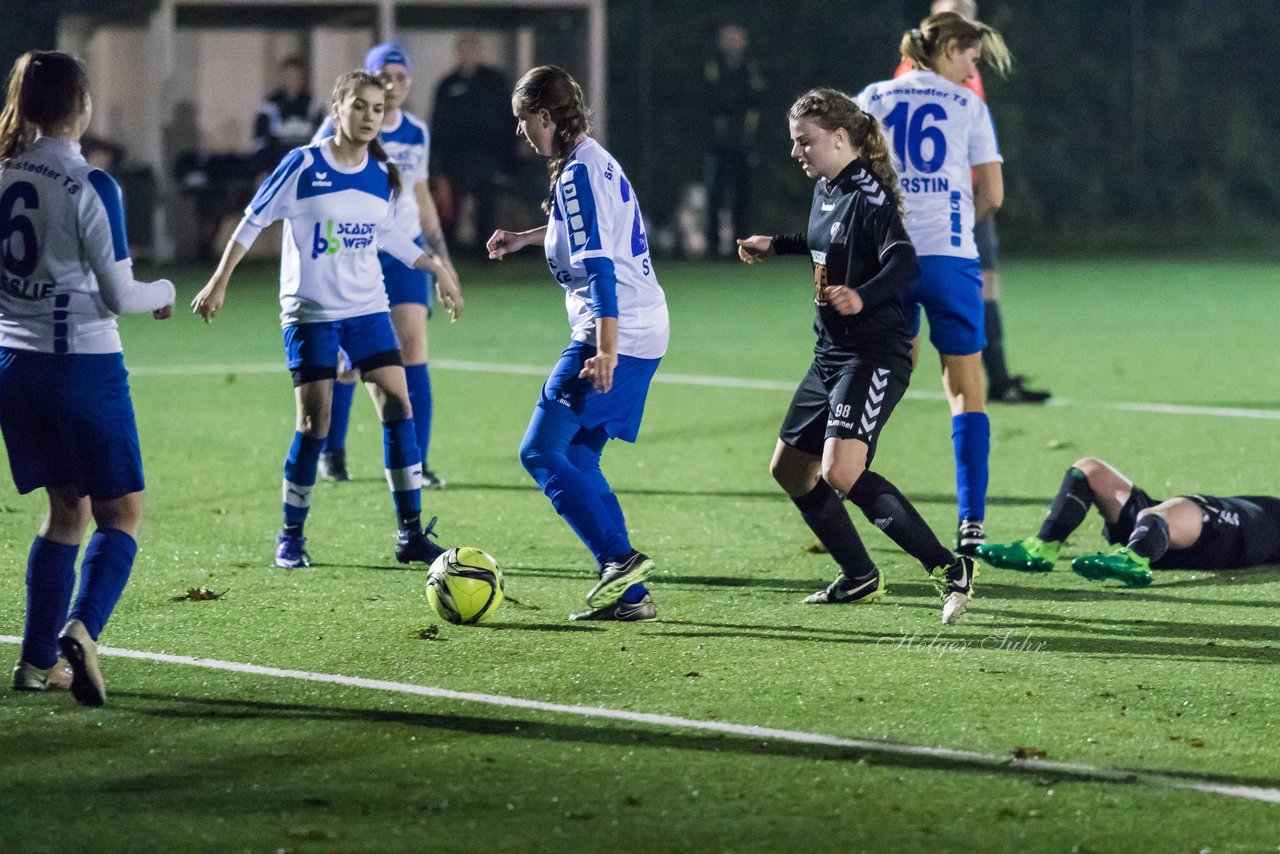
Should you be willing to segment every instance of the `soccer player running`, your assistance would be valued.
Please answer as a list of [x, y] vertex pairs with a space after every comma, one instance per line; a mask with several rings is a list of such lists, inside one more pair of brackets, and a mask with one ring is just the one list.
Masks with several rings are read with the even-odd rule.
[[1010, 544], [986, 544], [977, 549], [981, 559], [992, 566], [1028, 572], [1051, 572], [1064, 542], [1083, 522], [1091, 506], [1097, 508], [1104, 521], [1103, 536], [1114, 547], [1108, 551], [1078, 556], [1072, 562], [1072, 570], [1090, 580], [1116, 579], [1133, 588], [1151, 584], [1151, 569], [1190, 569], [1221, 570], [1280, 563], [1280, 498], [1260, 496], [1218, 497], [1200, 494], [1180, 496], [1158, 502], [1105, 461], [1085, 456], [1068, 469], [1038, 535]]
[[[393, 43], [378, 44], [365, 55], [364, 69], [380, 77], [385, 86], [386, 101], [378, 141], [400, 173], [403, 188], [395, 200], [395, 224], [406, 236], [438, 258], [456, 284], [458, 278], [451, 261], [435, 204], [428, 190], [429, 129], [426, 123], [403, 108], [412, 84], [412, 65], [407, 53]], [[433, 404], [433, 397], [428, 368], [427, 321], [431, 313], [433, 273], [407, 265], [383, 249], [378, 254], [394, 327], [398, 338], [413, 415], [413, 425], [422, 463], [422, 488], [442, 489], [445, 482], [428, 467]], [[337, 481], [350, 480], [344, 447], [358, 374], [352, 370], [341, 373], [334, 387], [329, 433], [320, 464], [320, 476]], [[333, 135], [332, 119], [324, 121], [314, 141]], [[438, 282], [436, 287], [451, 287]], [[458, 309], [463, 305], [458, 295]]]
[[564, 292], [573, 337], [544, 385], [519, 452], [523, 465], [598, 562], [599, 581], [587, 593], [588, 610], [570, 615], [570, 620], [656, 620], [655, 603], [643, 584], [654, 563], [631, 545], [622, 509], [599, 467], [602, 452], [609, 439], [636, 440], [650, 383], [668, 344], [669, 324], [664, 292], [656, 280], [636, 192], [615, 159], [589, 135], [589, 114], [580, 86], [566, 71], [554, 66], [540, 66], [523, 75], [511, 98], [518, 134], [550, 162], [551, 187], [543, 208], [549, 215], [548, 225], [521, 232], [496, 230], [486, 244], [493, 260], [537, 242], [543, 243], [550, 272]]
[[843, 504], [845, 497], [927, 570], [943, 596], [943, 623], [954, 624], [968, 610], [975, 573], [972, 558], [954, 555], [943, 546], [908, 499], [890, 481], [869, 469], [879, 434], [910, 383], [912, 334], [904, 314], [903, 298], [920, 271], [916, 254], [901, 219], [902, 196], [884, 137], [875, 118], [860, 109], [848, 96], [833, 89], [815, 89], [800, 97], [788, 111], [793, 156], [808, 176], [817, 179], [807, 231], [793, 235], [753, 236], [738, 240], [740, 259], [753, 264], [768, 254], [809, 254], [814, 266], [817, 341], [814, 362], [793, 397], [771, 463], [771, 473], [800, 510], [802, 517], [839, 565], [841, 574], [826, 588], [804, 599], [809, 604], [873, 603], [885, 593], [883, 575], [871, 560]]
[[[133, 277], [120, 190], [114, 179], [85, 162], [79, 142], [90, 122], [91, 106], [86, 72], [78, 60], [61, 52], [29, 51], [12, 68], [0, 124], [0, 283], [0, 421], [14, 482], [20, 494], [44, 488], [50, 509], [28, 553], [26, 618], [20, 659], [12, 675], [17, 691], [69, 686], [78, 703], [97, 707], [106, 701], [106, 687], [98, 662], [97, 640], [122, 595], [134, 562], [143, 507], [144, 475], [116, 315], [149, 312], [158, 320], [170, 317], [176, 292], [170, 281], [138, 282]], [[81, 562], [79, 592], [72, 604], [78, 550], [91, 520], [97, 525]]]
[[1001, 159], [990, 114], [983, 101], [962, 85], [975, 74], [981, 57], [1003, 75], [1012, 61], [1000, 35], [987, 26], [952, 13], [934, 14], [903, 36], [899, 52], [918, 69], [895, 79], [871, 84], [856, 97], [858, 104], [879, 119], [891, 136], [895, 154], [902, 165], [902, 187], [907, 199], [905, 225], [919, 255], [921, 274], [910, 294], [909, 320], [914, 337], [919, 331], [919, 305], [928, 314], [931, 342], [940, 355], [944, 391], [951, 409], [959, 520], [956, 548], [970, 557], [983, 541], [990, 438], [981, 357], [985, 342], [981, 276], [973, 224], [996, 212], [1004, 199]]
[[209, 323], [221, 310], [232, 273], [263, 228], [277, 220], [284, 220], [280, 294], [284, 346], [295, 389], [297, 428], [284, 465], [283, 499], [284, 527], [276, 542], [275, 565], [287, 569], [310, 565], [303, 532], [329, 419], [339, 348], [346, 352], [370, 389], [383, 422], [385, 468], [399, 522], [395, 553], [399, 562], [430, 562], [443, 551], [421, 527], [421, 464], [400, 350], [392, 323], [377, 254], [381, 247], [409, 266], [435, 272], [444, 306], [456, 318], [462, 307], [455, 279], [439, 258], [423, 250], [394, 225], [394, 199], [402, 189], [398, 171], [376, 140], [385, 107], [384, 81], [362, 70], [340, 76], [331, 99], [334, 137], [290, 152], [257, 192], [225, 250], [216, 273], [192, 301], [193, 311]]

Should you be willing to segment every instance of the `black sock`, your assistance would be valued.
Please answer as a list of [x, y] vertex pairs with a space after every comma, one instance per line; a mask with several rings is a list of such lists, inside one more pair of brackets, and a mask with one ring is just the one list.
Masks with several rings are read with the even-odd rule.
[[846, 509], [835, 492], [825, 480], [820, 479], [813, 490], [803, 496], [793, 499], [804, 520], [840, 567], [843, 574], [850, 579], [863, 580], [875, 574], [876, 568], [858, 534]]
[[416, 533], [421, 532], [421, 513], [419, 512], [404, 514], [399, 516], [399, 526], [401, 530]]
[[300, 524], [285, 524], [283, 528], [283, 533], [291, 537], [300, 537], [303, 533], [303, 524], [299, 523]]
[[1038, 537], [1045, 542], [1062, 542], [1083, 522], [1093, 502], [1094, 494], [1083, 471], [1073, 466], [1067, 470], [1056, 496], [1041, 527]]
[[849, 492], [848, 499], [859, 508], [870, 521], [887, 535], [902, 549], [920, 562], [926, 570], [951, 564], [954, 559], [953, 554], [944, 547], [914, 507], [894, 485], [875, 472], [864, 471]]
[[987, 375], [989, 388], [994, 396], [1000, 396], [1010, 384], [1010, 377], [1005, 358], [1003, 346], [1003, 331], [1000, 311], [997, 301], [984, 302], [984, 315], [986, 344], [982, 352], [982, 361]]
[[1138, 555], [1146, 558], [1152, 562], [1158, 561], [1168, 551], [1170, 544], [1170, 536], [1167, 520], [1153, 512], [1139, 518], [1129, 538], [1128, 547]]

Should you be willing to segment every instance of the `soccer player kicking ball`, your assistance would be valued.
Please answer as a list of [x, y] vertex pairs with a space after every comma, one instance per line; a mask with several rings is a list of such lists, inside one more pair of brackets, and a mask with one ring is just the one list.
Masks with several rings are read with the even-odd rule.
[[911, 336], [901, 302], [919, 273], [916, 253], [901, 220], [902, 197], [886, 141], [875, 118], [835, 89], [814, 89], [797, 100], [788, 112], [793, 152], [808, 178], [817, 178], [807, 232], [773, 237], [756, 235], [738, 241], [740, 258], [750, 265], [769, 253], [809, 255], [814, 265], [817, 340], [813, 365], [798, 387], [781, 429], [770, 471], [795, 504], [803, 518], [842, 569], [831, 585], [804, 600], [812, 604], [872, 603], [884, 595], [883, 577], [869, 556], [842, 502], [845, 497], [929, 572], [944, 599], [942, 622], [953, 625], [968, 609], [975, 573], [973, 559], [947, 551], [904, 495], [880, 474], [869, 470], [879, 434], [908, 386], [911, 367]]
[[601, 453], [610, 440], [636, 441], [650, 382], [667, 347], [669, 327], [665, 295], [654, 274], [636, 192], [615, 159], [589, 135], [589, 113], [579, 84], [561, 68], [543, 65], [527, 72], [514, 89], [512, 104], [518, 135], [547, 160], [552, 179], [544, 207], [549, 223], [521, 233], [498, 229], [486, 242], [491, 260], [534, 243], [543, 243], [550, 272], [563, 290], [573, 337], [544, 385], [520, 449], [521, 461], [557, 511], [589, 549], [598, 563], [599, 579], [587, 594], [588, 609], [569, 616], [573, 620], [649, 621], [656, 619], [656, 606], [643, 583], [654, 563], [632, 547], [620, 504], [600, 469]]
[[1051, 572], [1064, 541], [1084, 520], [1090, 507], [1096, 507], [1104, 520], [1103, 535], [1114, 547], [1108, 551], [1080, 556], [1071, 561], [1074, 572], [1090, 580], [1116, 579], [1133, 588], [1151, 584], [1151, 569], [1234, 569], [1280, 562], [1280, 498], [1257, 496], [1216, 497], [1197, 493], [1157, 502], [1108, 463], [1086, 456], [1067, 470], [1057, 495], [1038, 534], [1015, 543], [981, 545], [979, 557], [991, 566], [1027, 572]]

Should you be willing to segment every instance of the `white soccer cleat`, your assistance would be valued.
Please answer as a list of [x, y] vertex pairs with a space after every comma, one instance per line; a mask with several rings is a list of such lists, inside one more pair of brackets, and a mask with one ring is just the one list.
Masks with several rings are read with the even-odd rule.
[[100, 670], [98, 659], [97, 643], [90, 637], [83, 622], [74, 618], [67, 623], [59, 637], [59, 646], [72, 670], [71, 694], [81, 705], [100, 706], [105, 703], [106, 695], [105, 683]]
[[72, 672], [67, 660], [59, 658], [52, 668], [40, 669], [24, 660], [20, 660], [13, 670], [13, 689], [20, 691], [40, 691], [54, 689], [68, 689], [72, 681]]
[[950, 592], [944, 602], [942, 613], [942, 621], [946, 626], [955, 625], [967, 611], [970, 600], [970, 594], [959, 592]]

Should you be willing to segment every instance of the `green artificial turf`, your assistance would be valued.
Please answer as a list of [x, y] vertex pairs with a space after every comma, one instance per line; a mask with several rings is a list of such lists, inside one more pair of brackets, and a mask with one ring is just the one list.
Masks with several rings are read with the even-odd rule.
[[[134, 576], [101, 642], [112, 647], [544, 701], [1008, 757], [1007, 764], [815, 744], [106, 656], [107, 707], [79, 709], [67, 695], [0, 693], [0, 850], [388, 850], [1275, 851], [1280, 844], [1280, 805], [1109, 777], [1110, 769], [1142, 769], [1208, 782], [1280, 789], [1279, 570], [1158, 573], [1151, 588], [1132, 590], [1084, 581], [1068, 570], [1069, 557], [1103, 547], [1095, 515], [1074, 535], [1055, 573], [1034, 576], [984, 568], [966, 622], [947, 630], [924, 572], [857, 514], [857, 524], [888, 581], [886, 605], [822, 609], [799, 602], [835, 572], [766, 470], [779, 423], [812, 350], [810, 286], [804, 265], [775, 259], [760, 267], [658, 264], [672, 312], [672, 345], [651, 392], [638, 445], [611, 444], [603, 465], [625, 508], [634, 543], [656, 559], [657, 624], [567, 623], [592, 581], [592, 559], [528, 479], [515, 454], [543, 377], [568, 339], [560, 294], [536, 259], [462, 269], [467, 309], [460, 323], [430, 323], [436, 407], [431, 462], [449, 488], [423, 497], [445, 544], [478, 545], [498, 557], [509, 597], [487, 626], [450, 627], [427, 609], [423, 570], [400, 567], [391, 555], [395, 520], [382, 472], [381, 431], [367, 400], [357, 399], [348, 454], [354, 482], [318, 486], [307, 531], [315, 567], [288, 573], [270, 567], [280, 512], [280, 467], [293, 430], [292, 388], [282, 365], [272, 266], [242, 269], [217, 323], [128, 317], [122, 324], [148, 479], [147, 512]], [[988, 534], [996, 542], [1034, 533], [1066, 466], [1084, 454], [1108, 459], [1154, 495], [1280, 493], [1273, 303], [1280, 270], [1243, 264], [1101, 262], [1008, 263], [1003, 306], [1011, 366], [1054, 390], [1054, 406], [991, 408], [993, 444]], [[944, 540], [956, 525], [950, 427], [932, 352], [927, 346], [911, 391], [884, 430], [875, 466], [911, 497]], [[7, 477], [0, 486], [0, 635], [21, 635], [25, 557], [44, 499], [17, 495]], [[1117, 402], [1257, 410], [1259, 418], [1109, 409]], [[1098, 775], [1029, 768], [1017, 755], [1096, 767]], [[209, 271], [174, 275], [185, 303]], [[225, 594], [213, 601], [174, 601], [193, 587]]]

